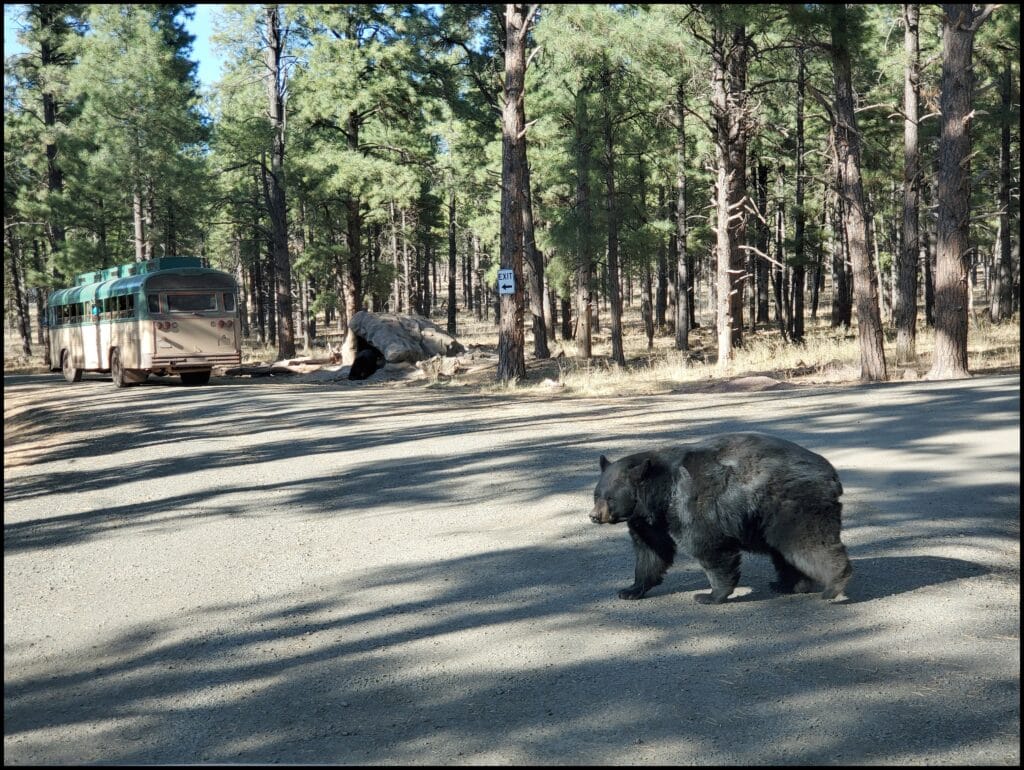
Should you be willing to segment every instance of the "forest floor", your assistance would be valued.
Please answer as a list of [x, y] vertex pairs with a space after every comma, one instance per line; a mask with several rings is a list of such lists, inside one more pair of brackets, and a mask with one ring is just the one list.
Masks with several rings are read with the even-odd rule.
[[[717, 367], [717, 342], [712, 328], [707, 323], [691, 331], [689, 352], [676, 351], [672, 326], [657, 331], [649, 349], [637, 308], [626, 307], [623, 320], [623, 344], [627, 364], [624, 369], [611, 364], [611, 346], [606, 325], [594, 333], [591, 359], [580, 358], [575, 342], [558, 339], [549, 344], [550, 358], [538, 359], [533, 354], [533, 330], [526, 328], [526, 380], [510, 386], [496, 383], [498, 329], [492, 320], [480, 320], [461, 311], [456, 336], [468, 349], [457, 372], [450, 375], [404, 367], [372, 376], [368, 381], [349, 383], [342, 365], [327, 363], [325, 346], [298, 352], [290, 371], [277, 370], [275, 377], [289, 377], [298, 382], [329, 382], [346, 387], [422, 386], [482, 393], [502, 392], [510, 396], [543, 396], [557, 390], [561, 395], [582, 397], [647, 395], [694, 392], [752, 392], [812, 385], [848, 385], [860, 382], [859, 348], [855, 329], [832, 328], [827, 317], [807, 320], [804, 344], [786, 342], [777, 328], [758, 328], [755, 333], [746, 332], [743, 346], [736, 349], [734, 363], [724, 371]], [[971, 318], [968, 341], [969, 370], [975, 375], [1020, 373], [1020, 316], [1000, 325], [991, 324], [980, 311]], [[917, 330], [917, 362], [897, 364], [893, 361], [895, 332], [886, 331], [885, 347], [890, 381], [920, 380], [931, 367], [935, 332], [921, 318]], [[10, 325], [5, 327], [4, 373], [46, 372], [37, 355], [24, 357]], [[275, 362], [276, 348], [247, 340], [243, 343], [243, 362], [250, 369], [262, 369], [264, 376]], [[338, 345], [341, 337], [321, 324], [321, 343]], [[444, 330], [446, 318], [436, 311], [430, 319]], [[607, 312], [600, 319], [607, 325]]]
[[[549, 344], [550, 358], [538, 359], [533, 354], [533, 331], [526, 329], [526, 380], [513, 385], [497, 384], [497, 328], [493, 321], [462, 315], [456, 336], [468, 349], [457, 372], [450, 375], [398, 367], [394, 371], [380, 372], [365, 382], [349, 383], [342, 366], [316, 363], [296, 366], [296, 381], [332, 382], [351, 387], [413, 385], [480, 393], [503, 393], [509, 396], [544, 396], [554, 391], [569, 397], [607, 397], [703, 392], [752, 392], [815, 385], [852, 385], [860, 382], [859, 347], [855, 329], [831, 328], [828, 319], [808, 319], [804, 344], [786, 342], [777, 328], [761, 328], [745, 335], [744, 345], [735, 351], [735, 362], [724, 372], [717, 367], [717, 342], [711, 327], [704, 325], [691, 331], [689, 352], [676, 351], [671, 327], [656, 332], [650, 349], [637, 310], [626, 308], [623, 321], [623, 343], [627, 366], [622, 368], [612, 365], [607, 327], [595, 332], [591, 359], [580, 358], [575, 342], [558, 339]], [[968, 344], [970, 372], [977, 375], [1020, 373], [1020, 318], [995, 326], [980, 314], [972, 319]], [[888, 333], [885, 342], [890, 380], [909, 381], [921, 379], [931, 367], [935, 331], [921, 320], [918, 329], [916, 363], [895, 365], [892, 359], [895, 343], [894, 333]], [[246, 343], [242, 358], [251, 365], [269, 367], [276, 351], [269, 347]], [[444, 329], [446, 319], [435, 313], [431, 319]], [[324, 354], [322, 350], [312, 352], [313, 359]], [[302, 353], [293, 360], [303, 361]]]
[[[980, 375], [960, 381], [804, 386], [760, 392], [664, 394], [584, 398], [529, 387], [500, 393], [481, 386], [317, 383], [299, 378], [214, 378], [206, 387], [185, 387], [173, 377], [115, 391], [108, 375], [88, 373], [75, 385], [56, 374], [4, 374], [4, 756], [5, 764], [299, 764], [1018, 765], [1020, 760], [1020, 377]], [[819, 451], [835, 465], [844, 484], [843, 537], [855, 570], [844, 602], [771, 594], [772, 567], [767, 558], [747, 555], [734, 599], [713, 608], [693, 601], [708, 585], [696, 561], [681, 553], [663, 583], [638, 603], [615, 597], [633, 578], [633, 553], [626, 530], [588, 521], [599, 458], [738, 429], [767, 431]]]

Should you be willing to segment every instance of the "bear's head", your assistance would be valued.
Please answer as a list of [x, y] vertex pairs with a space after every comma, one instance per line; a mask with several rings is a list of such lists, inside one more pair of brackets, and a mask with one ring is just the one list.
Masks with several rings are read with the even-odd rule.
[[625, 521], [635, 514], [643, 504], [641, 487], [645, 480], [650, 477], [654, 469], [652, 461], [649, 457], [639, 458], [631, 456], [612, 463], [602, 454], [600, 460], [601, 476], [594, 490], [594, 505], [589, 517], [594, 523], [605, 524], [613, 524]]

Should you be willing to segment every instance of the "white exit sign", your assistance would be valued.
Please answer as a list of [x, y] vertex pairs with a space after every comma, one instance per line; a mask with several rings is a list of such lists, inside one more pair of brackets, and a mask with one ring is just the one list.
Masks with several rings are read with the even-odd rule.
[[510, 269], [498, 270], [498, 275], [497, 282], [500, 295], [511, 295], [515, 293], [515, 287], [514, 270]]

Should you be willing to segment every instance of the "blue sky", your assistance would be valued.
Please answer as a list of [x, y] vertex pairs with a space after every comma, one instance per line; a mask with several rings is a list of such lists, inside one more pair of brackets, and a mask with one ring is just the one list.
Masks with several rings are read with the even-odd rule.
[[[198, 74], [201, 84], [208, 86], [219, 78], [221, 61], [220, 57], [216, 56], [211, 47], [209, 38], [212, 33], [212, 16], [220, 10], [220, 5], [197, 4], [194, 8], [194, 18], [185, 25], [195, 37], [192, 48], [192, 59], [198, 62]], [[17, 43], [18, 20], [23, 6], [15, 4], [9, 5], [4, 4], [4, 58], [24, 50]]]

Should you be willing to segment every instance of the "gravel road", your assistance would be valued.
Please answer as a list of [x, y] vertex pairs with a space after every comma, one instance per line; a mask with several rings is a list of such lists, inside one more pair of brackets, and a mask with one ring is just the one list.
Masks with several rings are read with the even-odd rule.
[[[419, 386], [340, 386], [216, 379], [208, 387], [186, 388], [169, 379], [119, 391], [98, 374], [70, 386], [57, 375], [5, 376], [4, 575], [4, 763], [685, 764], [1017, 764], [1019, 760], [1020, 453], [1019, 376], [766, 392], [590, 399], [481, 396]], [[648, 447], [731, 430], [761, 430], [796, 441], [828, 457], [844, 480], [844, 536], [855, 569], [845, 604], [770, 593], [771, 565], [764, 557], [746, 557], [737, 596], [723, 606], [700, 606], [692, 597], [708, 586], [695, 561], [682, 554], [664, 582], [640, 602], [619, 601], [616, 590], [632, 582], [632, 553], [626, 529], [592, 525], [587, 518], [601, 452], [613, 458]]]

